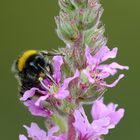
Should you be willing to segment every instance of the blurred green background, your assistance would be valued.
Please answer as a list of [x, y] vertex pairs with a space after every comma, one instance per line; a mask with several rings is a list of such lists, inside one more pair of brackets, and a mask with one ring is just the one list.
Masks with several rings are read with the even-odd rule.
[[[35, 121], [43, 124], [43, 119], [39, 118], [32, 117], [26, 109], [19, 101], [18, 96], [17, 83], [14, 76], [11, 72], [11, 66], [14, 59], [22, 52], [27, 49], [47, 49], [56, 48], [59, 46], [63, 46], [63, 42], [59, 40], [55, 32], [55, 27], [54, 16], [58, 15], [58, 7], [57, 0], [2, 0], [0, 3], [0, 84], [0, 140], [18, 140], [18, 134], [25, 132], [21, 125], [26, 124], [30, 124], [31, 121]], [[119, 47], [119, 52], [118, 56], [116, 60], [122, 64], [129, 65], [130, 69], [126, 74], [126, 78], [121, 81], [116, 87], [108, 91], [105, 95], [105, 101], [108, 102], [112, 101], [119, 104], [120, 107], [124, 107], [126, 110], [125, 116], [119, 125], [115, 129], [110, 131], [110, 135], [106, 136], [106, 140], [136, 140], [140, 139], [140, 108], [140, 99], [139, 86], [140, 82], [139, 79], [140, 77], [138, 72], [140, 72], [140, 41], [139, 37], [140, 31], [140, 0], [132, 0], [134, 1], [126, 0], [105, 0], [101, 2], [105, 10], [102, 19], [105, 25], [106, 29], [106, 35], [108, 38], [108, 45], [111, 47]]]

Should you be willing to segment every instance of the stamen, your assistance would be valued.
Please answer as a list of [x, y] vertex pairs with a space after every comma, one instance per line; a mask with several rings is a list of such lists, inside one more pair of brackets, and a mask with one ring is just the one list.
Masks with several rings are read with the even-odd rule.
[[50, 92], [50, 89], [44, 84], [43, 79], [42, 77], [39, 77], [39, 80], [41, 84], [44, 88]]

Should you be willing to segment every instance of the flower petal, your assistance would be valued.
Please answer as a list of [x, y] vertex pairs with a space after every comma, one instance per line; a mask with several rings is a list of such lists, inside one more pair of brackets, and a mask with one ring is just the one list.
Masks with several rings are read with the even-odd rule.
[[97, 53], [94, 55], [94, 60], [95, 58], [98, 64], [105, 61], [110, 58], [115, 58], [117, 54], [117, 48], [114, 48], [111, 52], [110, 50], [107, 46], [103, 46], [103, 47], [99, 49]]
[[114, 62], [109, 65], [110, 67], [110, 68], [114, 69], [127, 70], [130, 68], [127, 66], [123, 66], [115, 62]]
[[68, 88], [70, 82], [75, 79], [79, 77], [80, 75], [79, 71], [77, 69], [73, 77], [70, 77], [65, 79], [61, 88], [61, 91], [63, 88], [63, 90]]
[[[24, 128], [27, 130], [28, 136], [28, 137], [34, 140], [66, 140], [66, 135], [63, 133], [57, 136], [53, 135], [54, 133], [58, 132], [59, 128], [56, 126], [55, 126], [48, 130], [48, 132], [47, 134], [44, 130], [40, 129], [36, 123], [31, 123], [31, 126], [29, 127], [25, 125], [24, 124]], [[27, 140], [25, 136], [24, 135], [20, 135], [21, 138], [23, 138], [19, 140]]]
[[119, 75], [118, 79], [117, 79], [111, 84], [101, 83], [102, 86], [105, 86], [111, 88], [117, 85], [120, 80], [124, 77], [124, 74], [120, 74], [122, 75]]
[[55, 133], [59, 131], [59, 127], [57, 126], [52, 126], [54, 127], [50, 128], [47, 134], [49, 135], [47, 136], [51, 136]]
[[100, 70], [101, 70], [100, 78], [104, 79], [105, 78], [109, 77], [111, 74], [112, 76], [115, 75], [117, 73], [117, 69], [123, 70], [127, 70], [130, 68], [127, 66], [123, 66], [115, 62], [112, 63], [108, 65], [104, 64], [98, 66], [97, 69]]
[[28, 140], [26, 136], [24, 135], [19, 135], [19, 140]]
[[95, 131], [97, 136], [98, 135], [107, 134], [108, 133], [108, 129], [106, 128], [110, 123], [110, 118], [108, 117], [104, 117], [102, 118], [97, 120], [93, 120], [92, 124], [91, 125], [93, 130], [94, 128], [94, 133]]
[[41, 96], [35, 103], [36, 106], [40, 106], [40, 104], [41, 102], [46, 100], [49, 96], [49, 94], [48, 94], [44, 96]]
[[44, 94], [45, 94], [45, 92], [40, 90], [41, 89], [37, 88], [34, 87], [29, 90], [25, 91], [25, 92], [23, 96], [23, 97], [20, 98], [21, 101], [25, 101], [31, 97], [33, 97], [37, 91], [38, 92]]
[[63, 63], [63, 58], [60, 56], [55, 56], [53, 57], [53, 61], [54, 75], [53, 76], [57, 83], [59, 83], [59, 82], [61, 79], [61, 66]]
[[85, 56], [87, 60], [87, 62], [90, 66], [95, 65], [99, 65], [100, 63], [105, 61], [110, 58], [115, 58], [117, 54], [117, 50], [119, 50], [117, 48], [113, 48], [111, 52], [110, 49], [106, 46], [101, 47], [96, 53], [93, 57], [90, 52], [90, 48], [87, 46], [85, 50]]
[[103, 98], [101, 102], [101, 100], [97, 100], [92, 107], [91, 114], [94, 120], [100, 119], [101, 118], [105, 116], [106, 116], [107, 112], [107, 108], [105, 104], [103, 102]]
[[102, 138], [98, 137], [96, 138], [94, 139], [96, 140], [104, 140]]
[[115, 58], [117, 54], [118, 48], [113, 48], [111, 52], [110, 50], [107, 52], [106, 53], [102, 58], [101, 61], [103, 62], [109, 59], [110, 58]]
[[52, 114], [53, 113], [49, 110], [45, 109], [40, 105], [41, 106], [37, 106], [35, 105], [36, 101], [37, 100], [29, 100], [23, 103], [25, 104], [23, 105], [27, 106], [32, 115], [37, 116], [46, 117], [50, 117]]
[[81, 138], [81, 139], [85, 137], [86, 137], [87, 134], [89, 129], [90, 124], [83, 108], [83, 107], [78, 108], [80, 109], [75, 110], [74, 114], [75, 122], [74, 121], [73, 125], [78, 132]]
[[20, 98], [21, 101], [25, 101], [29, 98], [35, 95], [36, 90], [38, 90], [38, 88], [32, 88], [32, 89], [25, 91], [24, 95], [22, 95], [24, 96]]
[[96, 64], [96, 59], [93, 59], [95, 58], [91, 55], [90, 50], [90, 49], [87, 45], [85, 51], [85, 56], [87, 60], [87, 63], [91, 66], [94, 64]]
[[69, 94], [69, 91], [67, 89], [69, 85], [70, 82], [75, 79], [79, 77], [80, 75], [79, 71], [77, 69], [73, 77], [66, 78], [63, 83], [63, 84], [59, 89], [59, 90], [54, 96], [58, 99], [62, 99], [66, 98]]
[[[118, 105], [111, 103], [107, 105], [106, 106], [103, 102], [103, 99], [99, 100], [98, 100], [93, 104], [91, 113], [94, 120], [93, 123], [94, 126], [94, 122], [95, 124], [97, 120], [97, 124], [99, 128], [99, 132], [100, 130], [102, 134], [107, 134], [109, 129], [115, 128], [115, 125], [117, 125], [124, 115], [124, 109], [122, 109], [116, 110], [116, 109]], [[109, 118], [109, 123], [107, 124], [104, 123], [103, 125], [101, 124], [100, 126], [100, 120], [104, 119], [105, 118]], [[101, 128], [103, 127], [103, 128], [101, 131], [100, 128]], [[99, 121], [99, 125], [98, 123]]]
[[109, 113], [111, 114], [109, 115], [111, 119], [111, 124], [115, 124], [114, 125], [118, 124], [120, 120], [121, 120], [124, 115], [125, 110], [123, 109], [119, 109], [119, 110], [113, 113]]
[[40, 140], [46, 140], [47, 139], [47, 135], [45, 131], [39, 128], [37, 124], [35, 123], [31, 123], [31, 127], [29, 127], [25, 125], [24, 126], [26, 129], [28, 133], [29, 138]]
[[55, 95], [54, 94], [55, 98], [63, 100], [64, 99], [69, 96], [69, 91], [67, 90], [59, 90]]

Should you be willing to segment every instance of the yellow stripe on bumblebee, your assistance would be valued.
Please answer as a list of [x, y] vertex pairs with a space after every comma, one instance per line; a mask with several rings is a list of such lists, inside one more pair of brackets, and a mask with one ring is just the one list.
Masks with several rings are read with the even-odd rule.
[[29, 50], [25, 52], [24, 52], [22, 56], [19, 58], [17, 68], [18, 66], [18, 70], [21, 72], [23, 69], [25, 65], [27, 59], [31, 56], [38, 53], [36, 50]]

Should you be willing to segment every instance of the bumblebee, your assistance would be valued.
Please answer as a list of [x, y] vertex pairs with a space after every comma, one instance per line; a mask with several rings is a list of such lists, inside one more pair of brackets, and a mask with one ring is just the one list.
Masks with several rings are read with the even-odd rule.
[[56, 83], [52, 76], [53, 74], [53, 67], [49, 59], [48, 58], [49, 56], [62, 55], [60, 54], [54, 53], [50, 53], [46, 51], [28, 50], [23, 53], [23, 54], [19, 56], [17, 60], [16, 59], [13, 65], [13, 69], [12, 69], [16, 76], [19, 82], [20, 88], [20, 92], [21, 96], [23, 95], [25, 91], [31, 89], [32, 87], [36, 87], [41, 89], [39, 78], [43, 78], [41, 79], [47, 78], [55, 84], [57, 84]]

